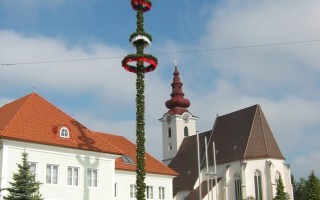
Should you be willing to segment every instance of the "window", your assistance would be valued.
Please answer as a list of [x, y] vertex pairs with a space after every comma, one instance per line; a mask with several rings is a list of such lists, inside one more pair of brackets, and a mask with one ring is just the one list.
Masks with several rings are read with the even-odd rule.
[[153, 199], [153, 186], [147, 186], [146, 189], [146, 195], [147, 199]]
[[34, 174], [34, 178], [37, 179], [37, 163], [35, 162], [28, 162], [30, 166], [30, 171], [33, 176]]
[[241, 182], [241, 178], [239, 174], [237, 172], [235, 175], [235, 192], [236, 200], [242, 200], [242, 191]]
[[88, 169], [87, 172], [87, 181], [88, 187], [98, 187], [98, 170], [96, 169]]
[[46, 183], [49, 184], [58, 184], [58, 179], [59, 167], [58, 165], [48, 164], [47, 163], [46, 170]]
[[137, 190], [137, 189], [136, 185], [132, 184], [130, 186], [130, 198], [136, 198]]
[[78, 186], [79, 184], [79, 168], [75, 167], [68, 167], [67, 172], [67, 185], [72, 186]]
[[172, 145], [173, 144], [169, 143], [168, 148], [169, 151], [173, 150], [172, 149]]
[[275, 181], [277, 187], [279, 183], [280, 174], [278, 171], [275, 173]]
[[168, 138], [171, 138], [172, 133], [171, 132], [171, 128], [169, 126], [168, 131]]
[[184, 136], [187, 137], [189, 136], [188, 129], [188, 127], [186, 125], [184, 128]]
[[115, 189], [114, 187], [115, 190], [115, 194], [114, 192], [115, 197], [118, 197], [118, 183], [115, 183]]
[[69, 138], [69, 131], [66, 127], [62, 127], [60, 130], [60, 137], [67, 138]]
[[165, 187], [159, 187], [159, 199], [165, 199]]
[[131, 157], [127, 155], [122, 155], [121, 157], [124, 163], [132, 163], [130, 164], [134, 163]]
[[255, 192], [255, 199], [258, 200], [262, 200], [262, 192], [261, 177], [261, 172], [257, 170], [254, 175]]

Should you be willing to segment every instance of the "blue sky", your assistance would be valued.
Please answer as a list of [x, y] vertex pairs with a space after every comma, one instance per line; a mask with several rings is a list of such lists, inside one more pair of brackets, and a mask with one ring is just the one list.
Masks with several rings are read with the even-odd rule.
[[[320, 2], [316, 0], [285, 0], [281, 1], [231, 0], [220, 1], [206, 0], [153, 1], [152, 10], [145, 14], [145, 29], [154, 39], [151, 47], [145, 50], [159, 58], [159, 66], [155, 71], [146, 75], [146, 132], [148, 152], [161, 160], [161, 125], [158, 120], [167, 110], [164, 104], [170, 97], [172, 76], [174, 67], [173, 60], [177, 59], [186, 97], [191, 101], [190, 112], [199, 117], [197, 128], [201, 132], [211, 129], [216, 114], [223, 115], [256, 104], [260, 104], [267, 118], [280, 147], [296, 177], [307, 177], [313, 168], [319, 175], [320, 167], [320, 111], [320, 27], [318, 23], [320, 16]], [[130, 1], [102, 0], [0, 0], [0, 106], [32, 92], [34, 86], [39, 94], [93, 130], [122, 135], [135, 142], [135, 75], [123, 70], [120, 63], [124, 56], [135, 51], [128, 42], [129, 35], [135, 31], [135, 13], [130, 6]], [[37, 62], [73, 60], [90, 59], [74, 62], [60, 62], [38, 63]], [[259, 47], [228, 49], [224, 48], [252, 46]], [[260, 46], [258, 45], [289, 43], [281, 45]], [[32, 64], [8, 65], [16, 63], [34, 63]]]

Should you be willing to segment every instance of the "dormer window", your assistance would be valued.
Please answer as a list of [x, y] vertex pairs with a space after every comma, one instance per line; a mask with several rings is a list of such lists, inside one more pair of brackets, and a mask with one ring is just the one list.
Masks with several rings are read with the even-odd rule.
[[127, 155], [122, 155], [121, 157], [124, 163], [131, 164], [133, 164], [134, 163], [131, 157]]
[[68, 128], [64, 127], [63, 126], [60, 130], [60, 137], [65, 138], [69, 138], [69, 132]]

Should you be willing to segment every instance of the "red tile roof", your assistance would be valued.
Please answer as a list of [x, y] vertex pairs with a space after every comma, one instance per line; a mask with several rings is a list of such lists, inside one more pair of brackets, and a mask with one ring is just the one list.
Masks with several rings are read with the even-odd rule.
[[[124, 152], [124, 155], [129, 156], [133, 161], [133, 163], [126, 163], [121, 159], [123, 158], [118, 158], [116, 161], [116, 169], [123, 170], [135, 171], [136, 169], [136, 145], [131, 142], [127, 139], [121, 136], [114, 135], [102, 133], [96, 133], [107, 141], [117, 147]], [[177, 173], [157, 160], [147, 153], [145, 155], [146, 160], [146, 164], [145, 168], [147, 173], [152, 173], [170, 175], [177, 176]]]
[[[0, 137], [10, 139], [36, 143], [72, 148], [101, 152], [116, 154], [122, 154], [122, 152], [116, 147], [111, 144], [109, 144], [102, 140], [94, 133], [74, 119], [69, 116], [53, 105], [35, 93], [32, 93], [0, 108]], [[68, 128], [70, 132], [70, 138], [61, 138], [59, 134], [59, 129], [63, 126]]]
[[[42, 144], [92, 151], [114, 154], [121, 155], [130, 155], [135, 162], [135, 145], [123, 137], [108, 134], [98, 133], [90, 130], [68, 115], [34, 92], [28, 95], [10, 103], [0, 108], [0, 138], [23, 141]], [[148, 154], [146, 154], [146, 172], [169, 175], [178, 175], [173, 171]], [[135, 165], [123, 163], [121, 158], [116, 160], [116, 169], [135, 171]], [[62, 126], [69, 128], [70, 134], [70, 138], [61, 138], [59, 131]]]

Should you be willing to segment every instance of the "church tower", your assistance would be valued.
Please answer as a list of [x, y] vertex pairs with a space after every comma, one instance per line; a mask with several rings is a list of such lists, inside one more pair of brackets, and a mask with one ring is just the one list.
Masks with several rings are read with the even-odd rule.
[[188, 99], [184, 98], [184, 94], [182, 90], [183, 83], [180, 80], [180, 74], [176, 66], [173, 74], [172, 91], [170, 100], [166, 101], [165, 105], [169, 109], [163, 116], [160, 120], [162, 124], [162, 131], [163, 153], [163, 160], [162, 160], [165, 165], [168, 165], [177, 153], [182, 142], [184, 138], [196, 134], [196, 123], [197, 117], [193, 116], [187, 109], [190, 105], [190, 101]]

